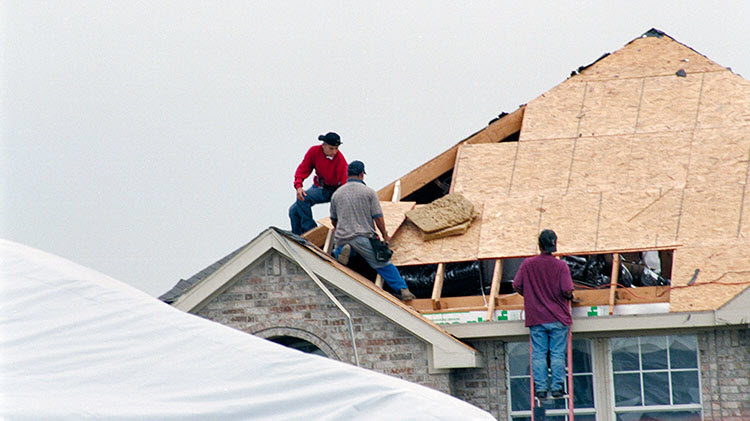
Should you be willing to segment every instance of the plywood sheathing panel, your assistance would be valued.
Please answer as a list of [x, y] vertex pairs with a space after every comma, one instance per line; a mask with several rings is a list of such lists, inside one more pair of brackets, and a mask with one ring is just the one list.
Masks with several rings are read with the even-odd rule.
[[[586, 83], [586, 92], [581, 113], [580, 124], [577, 135], [586, 136], [594, 136], [624, 134], [633, 133], [638, 116], [642, 85], [642, 79], [590, 81]], [[614, 109], [619, 110], [615, 113], [610, 112]]]
[[632, 136], [607, 136], [591, 138], [582, 137], [577, 140], [569, 179], [568, 191], [582, 190], [587, 191], [605, 191], [621, 189], [625, 186], [633, 187], [627, 184], [628, 175], [630, 171], [630, 166], [638, 162], [641, 158], [638, 151], [633, 151], [632, 144]]
[[[718, 308], [748, 287], [748, 282], [750, 278], [750, 269], [747, 264], [750, 260], [750, 242], [746, 239], [734, 240], [682, 247], [676, 250], [674, 256], [672, 285], [681, 288], [672, 288], [671, 297], [670, 312], [711, 310]], [[694, 274], [695, 269], [701, 269], [693, 286], [686, 286]]]
[[546, 93], [535, 99], [526, 106], [519, 141], [525, 141], [539, 139], [572, 138], [576, 136], [578, 131], [579, 117], [582, 117], [581, 110], [586, 84], [572, 81], [567, 81], [555, 87]]
[[568, 182], [571, 160], [576, 139], [557, 139], [555, 140], [520, 142], [518, 146], [518, 152], [512, 176], [512, 184], [510, 190], [512, 195], [523, 194], [540, 190], [550, 190], [565, 191]]
[[636, 132], [641, 133], [685, 130], [694, 128], [696, 124], [699, 98], [701, 89], [702, 74], [688, 74], [687, 77], [678, 77], [674, 75], [645, 78], [643, 85], [643, 90]]
[[478, 259], [518, 256], [527, 256], [535, 254], [538, 250], [536, 245], [540, 222], [540, 213], [543, 206], [543, 198], [535, 194], [511, 199], [506, 197], [488, 197], [484, 204], [483, 222], [478, 255]]
[[508, 195], [513, 167], [519, 142], [476, 145], [464, 145], [459, 156], [457, 168], [453, 175], [452, 185], [455, 193], [459, 193], [474, 203], [481, 203], [487, 196]]
[[727, 127], [744, 126], [750, 125], [750, 82], [726, 69], [725, 71], [706, 73], [704, 77], [697, 128]]
[[744, 184], [747, 176], [750, 154], [750, 127], [743, 128], [726, 128], [702, 130], [695, 131], [691, 152], [692, 158], [689, 171], [688, 186], [712, 186], [719, 182], [729, 184]]
[[666, 36], [663, 37], [645, 37], [634, 40], [620, 49], [592, 65], [573, 78], [577, 80], [596, 80], [616, 78], [622, 79], [661, 75], [673, 75], [682, 68], [687, 74], [723, 70], [725, 69], [704, 56]]
[[676, 229], [680, 207], [681, 190], [631, 190], [623, 194], [616, 192], [607, 192], [603, 194], [598, 227], [598, 236], [595, 250], [632, 249], [655, 247], [674, 244], [674, 234]]
[[470, 220], [473, 216], [475, 212], [474, 205], [461, 194], [453, 193], [439, 198], [427, 205], [407, 211], [406, 217], [424, 232], [433, 232], [454, 226]]
[[630, 167], [627, 177], [622, 180], [631, 188], [636, 188], [640, 186], [644, 188], [677, 188], [681, 189], [685, 186], [690, 158], [692, 131], [684, 131], [680, 132], [672, 132], [632, 135], [630, 144], [631, 148], [629, 162]]
[[736, 184], [723, 184], [717, 180], [716, 184], [710, 186], [706, 185], [686, 188], [682, 205], [682, 213], [676, 241], [685, 244], [697, 244], [704, 241], [736, 239], [737, 235], [743, 203], [743, 196], [744, 185]]
[[[576, 192], [563, 195], [545, 196], [540, 206], [540, 221], [537, 233], [543, 229], [553, 229], [558, 237], [558, 252], [564, 253], [583, 250], [596, 250], [596, 244], [599, 226], [598, 221], [603, 195], [598, 193]], [[536, 246], [536, 241], [531, 244]]]
[[422, 231], [414, 224], [408, 220], [404, 223], [399, 231], [392, 240], [390, 245], [393, 252], [392, 263], [397, 266], [477, 260], [479, 241], [483, 219], [483, 207], [479, 205], [474, 208], [480, 213], [472, 222], [466, 232], [461, 235], [426, 241], [422, 239]]

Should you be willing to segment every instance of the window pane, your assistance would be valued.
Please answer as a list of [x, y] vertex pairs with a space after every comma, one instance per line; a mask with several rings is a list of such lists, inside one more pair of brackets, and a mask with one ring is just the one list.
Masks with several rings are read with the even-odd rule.
[[670, 345], [669, 349], [670, 355], [670, 362], [671, 368], [697, 368], [697, 342], [695, 336], [671, 336], [669, 339]]
[[641, 340], [642, 366], [642, 370], [667, 369], [668, 367], [667, 360], [666, 337], [642, 337]]
[[[632, 412], [617, 414], [616, 421], [700, 421], [700, 410], [691, 410], [693, 411], [677, 412]], [[576, 420], [578, 420], [578, 416], [576, 416]]]
[[615, 374], [614, 378], [615, 400], [616, 406], [637, 406], [641, 405], [640, 375], [636, 373], [631, 374]]
[[593, 376], [582, 376], [578, 375], [573, 377], [574, 387], [574, 404], [575, 408], [594, 408], [593, 387]]
[[614, 338], [610, 341], [611, 347], [613, 368], [616, 373], [618, 371], [639, 370], [639, 357], [638, 342], [637, 338]]
[[644, 405], [670, 405], [668, 374], [667, 372], [656, 372], [654, 373], [643, 373]]
[[574, 340], [572, 346], [573, 355], [572, 356], [574, 373], [592, 373], [591, 354], [591, 342], [588, 340]]
[[528, 342], [514, 342], [512, 343], [507, 343], [506, 346], [508, 357], [509, 370], [510, 376], [529, 376], [529, 346]]
[[672, 372], [672, 386], [673, 400], [675, 405], [680, 404], [691, 404], [700, 402], [698, 371], [681, 371], [679, 372]]
[[512, 403], [511, 407], [512, 411], [530, 410], [530, 404], [529, 400], [530, 394], [530, 378], [518, 378], [510, 380], [511, 394], [511, 401]]

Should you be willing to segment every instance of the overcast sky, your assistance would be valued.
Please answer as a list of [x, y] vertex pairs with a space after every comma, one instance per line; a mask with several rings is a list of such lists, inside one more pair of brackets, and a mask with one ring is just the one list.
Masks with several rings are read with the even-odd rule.
[[[287, 211], [294, 199], [292, 175], [307, 148], [318, 143], [317, 135], [334, 130], [342, 136], [344, 157], [366, 162], [368, 184], [377, 190], [482, 128], [499, 113], [512, 111], [565, 80], [571, 71], [621, 47], [653, 26], [744, 77], [750, 77], [750, 2], [736, 1], [518, 2], [395, 1], [391, 2], [209, 1], [43, 1], [3, 1], [0, 28], [0, 136], [0, 237], [51, 252], [97, 270], [157, 296], [247, 242], [271, 225], [289, 230]], [[327, 204], [316, 207], [316, 217], [327, 216]]]

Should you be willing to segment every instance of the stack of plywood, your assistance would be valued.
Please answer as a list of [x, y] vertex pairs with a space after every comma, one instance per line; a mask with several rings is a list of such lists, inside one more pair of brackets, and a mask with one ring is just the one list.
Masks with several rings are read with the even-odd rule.
[[464, 234], [468, 229], [472, 221], [477, 215], [474, 205], [460, 194], [452, 193], [438, 199], [427, 205], [421, 206], [407, 212], [406, 217], [422, 232], [422, 241], [428, 241], [451, 236]]

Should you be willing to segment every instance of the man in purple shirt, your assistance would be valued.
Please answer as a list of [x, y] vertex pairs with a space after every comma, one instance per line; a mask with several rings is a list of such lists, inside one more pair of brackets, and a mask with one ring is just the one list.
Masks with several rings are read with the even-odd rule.
[[[513, 281], [514, 290], [524, 297], [525, 326], [529, 327], [532, 345], [532, 371], [534, 379], [535, 396], [540, 399], [545, 399], [550, 389], [554, 398], [563, 397], [567, 337], [569, 328], [573, 324], [568, 301], [573, 299], [573, 283], [568, 265], [551, 254], [556, 251], [557, 236], [554, 231], [546, 229], [539, 234], [538, 242], [540, 254], [523, 261]], [[549, 351], [551, 371], [551, 379], [548, 383], [548, 370], [547, 355]]]

